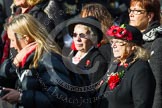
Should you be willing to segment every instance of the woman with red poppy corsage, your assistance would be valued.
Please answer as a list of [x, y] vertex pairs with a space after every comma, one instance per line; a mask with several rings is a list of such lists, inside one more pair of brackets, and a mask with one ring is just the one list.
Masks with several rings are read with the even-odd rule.
[[[68, 24], [68, 28], [69, 32], [72, 37], [75, 46], [75, 50], [72, 50], [70, 54], [69, 53], [69, 57], [72, 63], [74, 64], [80, 69], [88, 71], [85, 73], [86, 72], [81, 73], [85, 78], [89, 80], [90, 83], [88, 84], [93, 84], [98, 82], [105, 74], [107, 70], [108, 64], [106, 60], [105, 60], [103, 56], [100, 52], [97, 46], [98, 43], [102, 40], [103, 34], [101, 30], [101, 26], [97, 19], [94, 17], [88, 17], [82, 18], [78, 16], [78, 17], [75, 18], [70, 20]], [[89, 71], [91, 68], [91, 72], [90, 73]], [[88, 75], [88, 78], [87, 77]]]
[[142, 38], [142, 33], [136, 28], [132, 26], [128, 25], [123, 25], [121, 26], [112, 26], [107, 32], [108, 37], [110, 38], [112, 50], [113, 50], [114, 60], [109, 69], [107, 73], [108, 78], [106, 80], [101, 86], [99, 94], [103, 96], [101, 100], [97, 105], [98, 108], [152, 108], [152, 106], [154, 95], [156, 85], [154, 77], [151, 69], [148, 62], [149, 56], [146, 49], [143, 48], [142, 45], [144, 42]]

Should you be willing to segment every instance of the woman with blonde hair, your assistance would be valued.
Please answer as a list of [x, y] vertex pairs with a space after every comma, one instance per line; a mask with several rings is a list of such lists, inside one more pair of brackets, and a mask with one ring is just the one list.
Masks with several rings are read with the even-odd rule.
[[107, 72], [107, 74], [108, 78], [104, 81], [102, 81], [102, 84], [100, 90], [100, 96], [102, 92], [102, 101], [98, 104], [98, 108], [148, 108], [152, 108], [156, 83], [155, 84], [155, 79], [150, 66], [148, 62], [149, 56], [149, 54], [147, 50], [142, 47], [142, 44], [144, 44], [144, 40], [142, 38], [142, 33], [136, 28], [132, 26], [128, 25], [123, 25], [125, 26], [112, 26], [109, 30], [108, 28], [107, 34], [110, 39], [111, 45], [113, 51], [114, 59], [109, 68]]
[[[3, 91], [8, 93], [1, 95], [1, 99], [6, 101], [12, 104], [17, 104], [17, 106], [22, 106], [25, 108], [51, 108], [59, 106], [59, 107], [64, 108], [66, 103], [64, 105], [62, 100], [57, 98], [56, 95], [66, 96], [66, 93], [63, 88], [59, 86], [56, 82], [60, 77], [64, 82], [71, 83], [69, 73], [65, 67], [63, 63], [59, 48], [56, 43], [47, 38], [48, 34], [46, 30], [35, 18], [28, 14], [20, 14], [20, 15], [13, 17], [12, 21], [6, 25], [6, 29], [11, 42], [10, 47], [17, 49], [18, 53], [15, 57], [7, 60], [3, 66], [1, 66], [0, 81], [0, 85], [6, 87], [8, 83], [13, 86], [16, 80], [16, 89], [8, 88], [3, 88], [2, 92]], [[11, 80], [4, 80], [6, 79], [12, 79], [12, 83]]]

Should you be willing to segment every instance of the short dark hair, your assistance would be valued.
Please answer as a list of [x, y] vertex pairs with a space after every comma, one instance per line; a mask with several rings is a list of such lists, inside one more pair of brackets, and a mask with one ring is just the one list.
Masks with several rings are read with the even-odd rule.
[[160, 1], [158, 0], [131, 0], [130, 2], [130, 6], [134, 4], [139, 3], [139, 5], [143, 8], [148, 12], [153, 12], [154, 13], [154, 17], [153, 17], [152, 21], [159, 21], [159, 23], [161, 18], [160, 13]]

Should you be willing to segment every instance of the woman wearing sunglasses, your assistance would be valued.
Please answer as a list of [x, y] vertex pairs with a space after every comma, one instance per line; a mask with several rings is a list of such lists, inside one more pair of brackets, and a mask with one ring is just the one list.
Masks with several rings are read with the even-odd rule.
[[91, 68], [91, 72], [88, 72], [83, 75], [88, 75], [88, 79], [90, 80], [90, 84], [92, 84], [96, 83], [104, 76], [107, 69], [108, 64], [98, 49], [97, 45], [99, 44], [103, 37], [103, 34], [101, 30], [101, 26], [97, 19], [94, 17], [87, 17], [83, 18], [77, 17], [68, 22], [70, 23], [68, 25], [69, 32], [72, 37], [75, 46], [75, 50], [72, 51], [69, 56], [71, 61], [78, 67], [82, 69], [83, 70], [90, 70]]

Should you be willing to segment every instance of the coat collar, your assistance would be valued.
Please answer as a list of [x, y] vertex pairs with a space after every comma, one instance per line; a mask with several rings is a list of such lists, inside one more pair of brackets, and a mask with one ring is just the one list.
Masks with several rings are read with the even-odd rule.
[[[115, 62], [117, 61], [111, 63], [113, 64], [109, 67], [108, 74], [112, 72], [116, 72], [118, 67], [119, 67], [120, 62]], [[126, 59], [126, 63], [124, 63], [129, 65], [127, 66], [123, 66], [123, 69], [124, 67], [126, 71], [133, 63], [132, 62], [134, 58], [134, 54], [132, 54]]]
[[143, 33], [143, 40], [146, 41], [151, 41], [155, 40], [158, 36], [157, 33], [161, 27], [160, 28], [160, 23], [157, 21], [154, 22], [153, 21]]
[[[94, 49], [90, 50], [88, 54], [82, 59], [81, 60], [78, 64], [79, 67], [82, 67], [87, 68], [87, 69], [92, 67], [93, 63], [93, 62], [95, 58], [99, 53], [97, 48], [92, 48]], [[89, 63], [88, 64], [88, 62], [89, 62]]]

